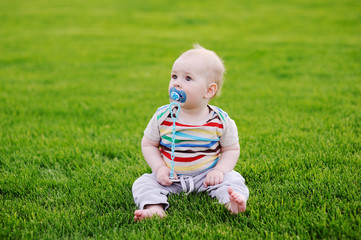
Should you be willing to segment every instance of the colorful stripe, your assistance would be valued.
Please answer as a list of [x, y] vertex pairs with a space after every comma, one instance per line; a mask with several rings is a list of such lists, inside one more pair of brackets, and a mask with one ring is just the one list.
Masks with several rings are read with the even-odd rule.
[[[192, 148], [180, 148], [178, 147], [175, 151], [176, 153], [183, 154], [190, 154], [188, 153], [195, 154], [201, 154], [205, 155], [216, 154], [220, 153], [221, 146], [217, 144], [215, 148], [205, 148], [205, 150], [200, 150], [196, 151], [191, 149]], [[171, 152], [171, 148], [167, 148], [166, 146], [162, 145], [162, 150], [169, 152]]]
[[[202, 167], [209, 163], [213, 163], [209, 166], [206, 167], [210, 168], [210, 166], [215, 166], [217, 161], [219, 160], [218, 156], [214, 156], [201, 163], [196, 165], [184, 166], [179, 166], [175, 165], [174, 170], [177, 172], [183, 172], [183, 174], [188, 171], [197, 170], [203, 171], [205, 170], [204, 168], [202, 169]], [[170, 168], [170, 165], [167, 161], [166, 163]], [[200, 170], [201, 168], [202, 170]]]
[[[197, 148], [195, 147], [204, 148], [209, 148], [218, 143], [219, 143], [218, 141], [214, 141], [212, 142], [211, 142], [207, 144], [186, 144], [188, 143], [182, 144], [176, 144], [175, 148], [182, 147], [187, 147], [194, 148], [192, 147]], [[161, 140], [160, 144], [161, 146], [165, 146], [169, 148], [171, 148], [171, 144], [166, 144]], [[170, 137], [169, 139], [171, 139]]]
[[[221, 136], [221, 133], [217, 130], [210, 130], [194, 129], [188, 129], [188, 131], [200, 133], [205, 134], [212, 135]], [[163, 135], [168, 134], [172, 132], [172, 130], [168, 128], [166, 129], [160, 129], [160, 134], [162, 134], [160, 135], [165, 134]]]
[[[177, 123], [176, 121], [176, 126], [179, 127], [187, 127], [192, 128], [209, 127], [217, 127], [223, 129], [223, 125], [222, 123], [210, 122], [203, 125], [192, 125]], [[160, 125], [169, 126], [173, 126], [173, 122], [169, 121], [165, 121]], [[161, 116], [156, 117], [158, 118], [158, 117], [160, 118]]]
[[[175, 157], [174, 160], [176, 162], [192, 162], [200, 159], [206, 155], [197, 155], [199, 156], [191, 157]], [[171, 155], [170, 153], [163, 150], [161, 150], [162, 155], [168, 158], [169, 159], [171, 159]]]
[[169, 109], [165, 109], [165, 111], [164, 111], [157, 116], [157, 120], [159, 120], [168, 110]]

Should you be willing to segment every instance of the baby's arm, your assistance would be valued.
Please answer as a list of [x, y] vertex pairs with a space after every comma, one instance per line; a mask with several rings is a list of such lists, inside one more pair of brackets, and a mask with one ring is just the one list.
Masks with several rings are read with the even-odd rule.
[[[159, 147], [159, 142], [157, 141], [152, 140], [145, 136], [144, 135], [142, 141], [141, 146], [143, 155], [153, 172], [156, 173], [157, 177], [157, 181], [161, 184], [165, 186], [168, 186], [172, 184], [172, 183], [169, 178], [170, 170], [165, 164], [160, 154]], [[175, 172], [174, 175], [177, 180], [177, 176]]]
[[240, 152], [240, 148], [238, 143], [237, 143], [230, 146], [222, 147], [221, 150], [221, 155], [216, 166], [215, 167], [212, 171], [208, 173], [204, 182], [205, 187], [206, 187], [219, 184], [223, 182], [223, 177], [224, 173], [232, 171], [237, 163]]

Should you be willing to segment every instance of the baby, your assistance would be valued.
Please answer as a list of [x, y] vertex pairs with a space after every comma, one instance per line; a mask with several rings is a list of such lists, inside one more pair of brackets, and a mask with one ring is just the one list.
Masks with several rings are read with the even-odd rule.
[[169, 86], [170, 95], [176, 93], [181, 97], [177, 100], [170, 98], [170, 102], [177, 101], [180, 106], [179, 114], [176, 122], [175, 145], [173, 158], [174, 174], [175, 181], [170, 179], [172, 159], [172, 132], [173, 124], [172, 119], [178, 110], [177, 106], [170, 109], [168, 104], [159, 108], [150, 121], [144, 133], [141, 145], [143, 156], [152, 170], [153, 174], [144, 174], [134, 182], [132, 189], [134, 200], [139, 209], [135, 211], [134, 215], [135, 220], [141, 220], [155, 216], [164, 217], [166, 210], [169, 206], [168, 199], [168, 193], [193, 192], [201, 192], [206, 191], [211, 197], [215, 197], [233, 214], [237, 214], [246, 210], [246, 204], [249, 194], [244, 178], [237, 172], [233, 170], [237, 162], [240, 150], [236, 123], [222, 110], [207, 103], [220, 92], [224, 70], [223, 61], [213, 52], [196, 44], [193, 49], [186, 51], [173, 64]]

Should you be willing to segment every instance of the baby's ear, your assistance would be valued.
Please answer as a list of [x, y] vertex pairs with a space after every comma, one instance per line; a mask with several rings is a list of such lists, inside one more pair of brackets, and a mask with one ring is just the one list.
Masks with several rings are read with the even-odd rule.
[[212, 83], [208, 85], [208, 88], [206, 93], [205, 98], [212, 99], [215, 95], [217, 91], [218, 87], [216, 83]]

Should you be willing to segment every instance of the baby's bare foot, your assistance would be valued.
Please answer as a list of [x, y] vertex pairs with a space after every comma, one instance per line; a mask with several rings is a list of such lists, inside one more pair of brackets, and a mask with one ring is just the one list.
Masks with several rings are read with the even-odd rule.
[[161, 218], [163, 218], [165, 215], [165, 213], [162, 206], [149, 206], [148, 208], [141, 210], [136, 210], [134, 213], [134, 218], [137, 222], [138, 221], [154, 217], [154, 216], [158, 216]]
[[246, 200], [243, 196], [236, 192], [230, 187], [229, 186], [228, 190], [230, 201], [226, 206], [231, 213], [236, 215], [237, 214], [240, 212], [245, 212], [246, 208]]

